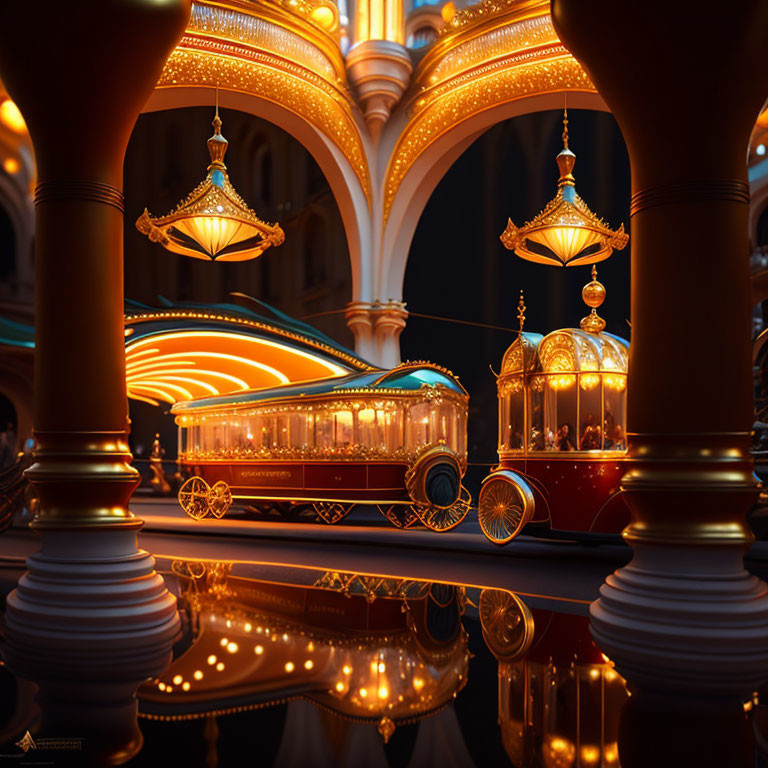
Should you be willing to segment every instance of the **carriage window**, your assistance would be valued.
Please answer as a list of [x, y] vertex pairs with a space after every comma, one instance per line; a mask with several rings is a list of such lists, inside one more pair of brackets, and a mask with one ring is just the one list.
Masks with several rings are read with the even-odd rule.
[[522, 450], [524, 446], [525, 434], [525, 394], [522, 377], [514, 377], [513, 379], [503, 382], [499, 388], [499, 450]]
[[543, 424], [545, 437], [545, 444], [550, 443], [555, 451], [567, 452], [577, 450], [578, 437], [575, 428], [578, 423], [578, 388], [576, 384], [576, 376], [572, 374], [545, 375]]
[[554, 450], [554, 433], [550, 429], [544, 430], [544, 378], [539, 376], [529, 378], [528, 399], [529, 438], [528, 449], [532, 451]]
[[626, 450], [627, 447], [625, 429], [626, 401], [626, 376], [620, 375], [604, 376], [605, 403], [604, 422], [605, 439], [604, 444], [605, 450]]
[[603, 388], [600, 374], [588, 372], [579, 375], [579, 429], [578, 434], [579, 450], [588, 451], [602, 450], [603, 444], [603, 418], [602, 414]]
[[450, 397], [411, 397], [389, 399], [359, 398], [349, 402], [321, 401], [288, 410], [267, 406], [258, 408], [179, 417], [181, 451], [186, 459], [345, 459], [375, 458], [411, 460], [427, 446], [443, 444], [462, 455], [466, 451], [465, 406]]

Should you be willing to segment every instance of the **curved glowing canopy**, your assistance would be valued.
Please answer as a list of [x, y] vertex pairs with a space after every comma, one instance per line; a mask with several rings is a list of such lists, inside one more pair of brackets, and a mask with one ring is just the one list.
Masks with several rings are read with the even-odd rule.
[[126, 315], [126, 373], [128, 397], [156, 405], [161, 402], [174, 403], [319, 379], [333, 378], [371, 369], [369, 365], [315, 330], [278, 313], [275, 320], [233, 305], [203, 306], [199, 305], [173, 306], [159, 310], [150, 309]]

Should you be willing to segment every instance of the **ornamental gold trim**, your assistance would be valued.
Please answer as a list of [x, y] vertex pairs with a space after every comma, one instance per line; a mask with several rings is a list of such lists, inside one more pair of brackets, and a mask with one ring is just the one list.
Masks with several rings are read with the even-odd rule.
[[362, 140], [353, 115], [353, 103], [342, 82], [332, 80], [319, 74], [298, 57], [293, 60], [268, 51], [230, 41], [187, 34], [167, 60], [156, 89], [201, 85], [255, 95], [284, 108], [310, 124], [340, 149], [351, 166], [370, 204], [372, 193], [369, 169]]
[[547, 93], [556, 93], [564, 91], [596, 92], [594, 86], [577, 61], [565, 52], [554, 59], [536, 60], [521, 63], [505, 61], [495, 62], [475, 68], [461, 76], [461, 84], [456, 87], [449, 86], [433, 97], [424, 97], [424, 102], [416, 102], [417, 110], [402, 133], [392, 154], [384, 186], [384, 219], [386, 223], [399, 187], [409, 170], [424, 151], [443, 135], [474, 115], [519, 99]]
[[[267, 48], [295, 60], [299, 57], [311, 59], [320, 69], [317, 74], [328, 74], [331, 80], [346, 82], [346, 72], [337, 34], [314, 21], [313, 14], [318, 8], [330, 5], [330, 0], [261, 0], [257, 3], [247, 0], [227, 0], [223, 2], [193, 2], [187, 33], [211, 36], [261, 48]], [[332, 12], [338, 25], [338, 11], [335, 5]]]

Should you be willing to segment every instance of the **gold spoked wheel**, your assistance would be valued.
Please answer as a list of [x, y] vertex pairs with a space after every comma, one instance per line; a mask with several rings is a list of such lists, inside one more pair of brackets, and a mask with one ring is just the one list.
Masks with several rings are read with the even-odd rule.
[[334, 502], [314, 502], [313, 507], [317, 518], [330, 525], [336, 524], [348, 515], [351, 510], [352, 506]]
[[209, 507], [211, 512], [215, 517], [220, 519], [227, 511], [232, 503], [232, 495], [228, 484], [222, 481], [218, 481], [210, 488], [209, 495]]
[[430, 505], [414, 505], [414, 509], [420, 520], [428, 529], [438, 532], [444, 532], [452, 529], [464, 520], [471, 506], [471, 496], [463, 484], [460, 488], [459, 497], [456, 502], [448, 507], [441, 507]]
[[515, 595], [504, 590], [486, 589], [481, 592], [479, 603], [479, 613], [483, 635], [487, 645], [497, 659], [511, 661], [522, 656], [528, 649], [533, 638], [534, 630], [533, 618], [527, 606]]
[[482, 529], [487, 538], [497, 544], [505, 544], [515, 537], [532, 518], [535, 504], [532, 491], [524, 479], [512, 471], [502, 470], [491, 475], [484, 480], [480, 491], [478, 503], [478, 518]]
[[178, 499], [181, 507], [186, 513], [190, 517], [197, 520], [204, 518], [207, 514], [209, 510], [209, 494], [210, 488], [207, 482], [202, 478], [196, 476], [187, 480], [181, 487], [178, 494]]
[[397, 505], [378, 505], [379, 512], [390, 521], [395, 528], [405, 529], [410, 527], [420, 520], [414, 509], [413, 505], [407, 504], [399, 504]]

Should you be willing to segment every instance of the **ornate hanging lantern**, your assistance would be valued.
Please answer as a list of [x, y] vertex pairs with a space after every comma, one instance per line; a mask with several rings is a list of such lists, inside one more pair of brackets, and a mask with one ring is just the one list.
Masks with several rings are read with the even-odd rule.
[[247, 205], [232, 186], [223, 160], [229, 143], [221, 134], [221, 121], [217, 108], [213, 122], [214, 132], [207, 142], [211, 160], [206, 178], [172, 211], [164, 217], [152, 218], [146, 208], [135, 224], [137, 229], [148, 236], [151, 241], [159, 243], [168, 250], [198, 259], [222, 261], [242, 261], [257, 258], [271, 245], [278, 246], [284, 241], [284, 234], [280, 226], [262, 221]]
[[572, 172], [575, 162], [575, 155], [568, 147], [568, 128], [567, 109], [564, 113], [563, 149], [556, 158], [560, 173], [557, 194], [537, 216], [521, 228], [517, 228], [511, 220], [500, 238], [505, 247], [524, 259], [541, 263], [574, 266], [598, 262], [608, 258], [615, 249], [620, 250], [625, 247], [629, 239], [622, 224], [615, 232], [608, 225], [594, 214], [576, 192]]

